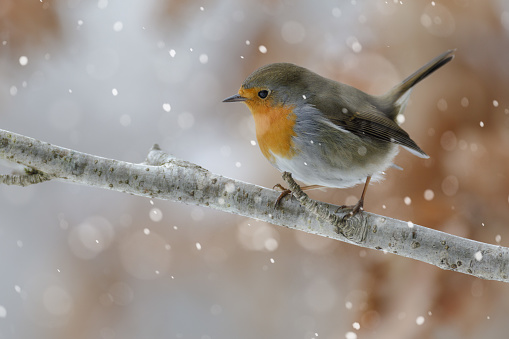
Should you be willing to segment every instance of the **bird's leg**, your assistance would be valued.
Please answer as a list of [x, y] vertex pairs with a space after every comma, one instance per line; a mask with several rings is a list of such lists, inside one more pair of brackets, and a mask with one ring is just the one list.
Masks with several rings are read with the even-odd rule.
[[361, 196], [358, 202], [354, 205], [349, 206], [345, 205], [339, 206], [337, 210], [336, 209], [336, 213], [341, 209], [352, 209], [352, 211], [346, 216], [351, 217], [355, 215], [359, 212], [363, 210], [364, 198], [369, 184], [372, 176], [368, 176], [365, 183]]
[[[280, 184], [275, 184], [277, 185], [273, 186], [273, 189], [278, 189], [282, 192], [281, 193], [278, 198], [277, 198], [275, 203], [275, 207], [277, 207], [279, 206], [282, 199], [288, 195], [291, 194], [291, 190], [290, 190], [286, 188]], [[305, 191], [306, 190], [310, 190], [320, 188], [324, 187], [323, 186], [317, 185], [311, 185], [307, 186], [301, 187], [301, 190]]]

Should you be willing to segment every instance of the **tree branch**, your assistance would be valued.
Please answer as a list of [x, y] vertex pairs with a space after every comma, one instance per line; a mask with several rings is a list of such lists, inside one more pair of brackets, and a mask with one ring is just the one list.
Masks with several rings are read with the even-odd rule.
[[114, 190], [140, 196], [167, 200], [207, 207], [338, 240], [422, 261], [447, 270], [451, 270], [485, 279], [509, 282], [509, 248], [479, 242], [452, 235], [407, 222], [365, 212], [360, 213], [341, 224], [344, 213], [331, 213], [337, 206], [311, 200], [296, 186], [290, 182], [292, 190], [306, 208], [294, 199], [285, 199], [278, 209], [273, 208], [278, 195], [276, 191], [215, 174], [195, 164], [172, 157], [161, 151], [157, 145], [151, 149], [144, 164], [136, 164], [99, 157], [56, 146], [0, 129], [0, 157], [12, 162], [24, 165], [31, 169], [23, 176], [1, 176], [0, 182], [8, 184], [16, 183], [22, 185], [50, 180], [57, 180]]

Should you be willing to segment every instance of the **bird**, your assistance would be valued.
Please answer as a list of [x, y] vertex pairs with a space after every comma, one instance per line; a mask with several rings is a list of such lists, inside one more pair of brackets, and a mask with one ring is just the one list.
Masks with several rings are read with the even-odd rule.
[[[364, 209], [364, 201], [368, 184], [382, 180], [384, 171], [391, 167], [400, 168], [392, 162], [401, 147], [420, 158], [430, 158], [397, 123], [397, 116], [403, 113], [413, 87], [429, 75], [446, 64], [454, 58], [455, 49], [451, 49], [437, 56], [384, 94], [378, 96], [372, 95], [351, 86], [322, 76], [306, 68], [290, 63], [273, 63], [260, 67], [246, 78], [237, 93], [223, 100], [223, 102], [244, 102], [254, 117], [257, 142], [262, 153], [272, 165], [282, 172], [290, 172], [293, 178], [305, 184], [303, 190], [322, 187], [345, 188], [365, 183], [360, 199], [355, 205], [339, 207], [351, 209], [349, 216], [353, 216]], [[283, 197], [292, 192], [277, 183], [282, 192], [276, 201], [277, 206]]]

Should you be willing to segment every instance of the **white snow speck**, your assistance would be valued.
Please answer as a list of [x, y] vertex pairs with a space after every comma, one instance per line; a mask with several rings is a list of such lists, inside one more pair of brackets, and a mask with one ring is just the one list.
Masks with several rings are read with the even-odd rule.
[[240, 162], [236, 162], [235, 165], [238, 169], [239, 168], [242, 166]]
[[225, 184], [225, 190], [227, 193], [231, 193], [234, 192], [235, 188], [235, 184], [233, 182], [229, 182]]
[[450, 131], [445, 131], [442, 135], [440, 139], [440, 143], [444, 150], [448, 151], [452, 151], [456, 148], [457, 144], [457, 138], [454, 132], [449, 130]]
[[245, 41], [246, 45], [250, 45], [250, 41], [248, 40]]
[[469, 101], [467, 97], [463, 97], [461, 100], [461, 106], [464, 107], [468, 107], [469, 103]]
[[353, 305], [352, 302], [348, 301], [345, 303], [346, 310], [347, 309], [352, 309]]
[[484, 127], [484, 122], [482, 121], [480, 121], [480, 126], [481, 128]]
[[99, 9], [105, 9], [108, 5], [108, 0], [99, 0], [97, 5]]
[[118, 90], [115, 88], [113, 88], [112, 91], [113, 96], [117, 96], [118, 94]]
[[206, 54], [202, 54], [199, 56], [199, 60], [201, 64], [206, 64], [208, 61], [208, 55]]
[[166, 112], [170, 112], [171, 110], [171, 105], [168, 103], [164, 103], [162, 106], [163, 110]]
[[357, 339], [357, 334], [353, 332], [349, 331], [351, 332], [347, 332], [345, 335], [345, 338], [348, 339]]
[[411, 198], [407, 196], [407, 197], [404, 198], [404, 202], [406, 206], [407, 204], [407, 206], [411, 204]]
[[169, 53], [172, 58], [175, 57], [176, 53], [177, 52], [173, 49], [170, 49]]
[[457, 192], [459, 189], [459, 181], [456, 176], [450, 175], [449, 174], [442, 182], [441, 188], [445, 195], [450, 196], [454, 196]]
[[425, 322], [425, 318], [422, 316], [418, 316], [416, 319], [416, 323], [417, 325], [421, 325]]
[[444, 99], [442, 98], [438, 100], [437, 104], [437, 108], [441, 111], [446, 111], [448, 107], [447, 101]]
[[160, 222], [162, 220], [163, 216], [162, 212], [159, 208], [155, 208], [155, 207], [151, 209], [149, 213], [149, 217], [152, 221], [156, 222]]
[[434, 191], [430, 189], [426, 189], [428, 190], [425, 190], [424, 195], [425, 200], [429, 201], [433, 199], [434, 197]]
[[493, 105], [494, 107], [498, 107], [499, 105], [498, 101], [497, 100], [493, 100]]
[[303, 99], [307, 99], [306, 95], [302, 95]]
[[340, 17], [342, 13], [340, 8], [339, 8], [336, 7], [332, 9], [332, 15], [337, 18]]
[[266, 46], [262, 45], [261, 44], [258, 48], [261, 53], [263, 54], [267, 53], [267, 49]]
[[11, 85], [9, 92], [11, 96], [15, 96], [16, 95], [18, 91], [17, 87], [13, 85], [12, 87]]
[[362, 44], [361, 46], [360, 42], [357, 41], [352, 44], [352, 50], [356, 53], [357, 53], [361, 52], [362, 48]]
[[360, 328], [360, 324], [358, 322], [354, 322], [352, 325], [352, 326], [354, 329], [359, 330]]
[[4, 306], [0, 305], [0, 318], [5, 318], [7, 314], [6, 308]]
[[409, 228], [413, 228], [414, 226], [413, 222], [409, 221], [408, 220], [407, 224]]
[[22, 66], [26, 66], [28, 62], [28, 60], [27, 56], [20, 56], [19, 61], [20, 65]]
[[196, 246], [196, 247], [199, 252], [202, 248], [201, 244], [198, 242], [197, 241]]
[[351, 36], [347, 38], [347, 43], [354, 53], [358, 53], [362, 51], [362, 46], [358, 40], [355, 36]]
[[275, 261], [273, 258], [270, 258], [270, 261], [272, 264], [276, 262]]
[[115, 22], [113, 26], [113, 30], [116, 32], [118, 32], [122, 31], [123, 27], [123, 23], [120, 21], [116, 21], [118, 22]]
[[498, 233], [495, 237], [495, 241], [498, 243], [502, 242], [501, 241], [501, 235], [499, 234]]
[[78, 20], [78, 22], [77, 22], [79, 26], [83, 25], [84, 21], [83, 23], [83, 20]]
[[397, 123], [400, 125], [404, 123], [405, 121], [405, 116], [402, 114], [398, 114], [396, 118]]
[[264, 245], [265, 249], [272, 252], [273, 251], [275, 251], [278, 247], [278, 241], [274, 238], [270, 237], [265, 240]]
[[149, 235], [150, 233], [150, 229], [146, 228], [145, 229], [144, 227], [143, 232], [145, 235]]
[[204, 11], [206, 9], [202, 6], [200, 6], [200, 11]]
[[255, 140], [251, 140], [250, 142], [252, 146], [256, 146], [256, 141]]
[[477, 261], [481, 261], [483, 257], [482, 253], [479, 251], [475, 253], [474, 256]]

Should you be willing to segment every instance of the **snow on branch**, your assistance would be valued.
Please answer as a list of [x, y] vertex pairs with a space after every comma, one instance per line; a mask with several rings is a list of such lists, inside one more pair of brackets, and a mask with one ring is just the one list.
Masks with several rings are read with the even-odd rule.
[[172, 157], [162, 151], [155, 145], [150, 151], [144, 164], [136, 164], [100, 157], [53, 145], [0, 129], [0, 158], [29, 167], [22, 175], [0, 175], [0, 183], [24, 186], [51, 180], [57, 180], [118, 191], [135, 195], [203, 206], [342, 241], [373, 249], [395, 254], [428, 263], [447, 270], [451, 270], [485, 279], [509, 282], [509, 248], [479, 242], [420, 226], [412, 223], [370, 213], [362, 212], [343, 222], [344, 211], [335, 215], [336, 206], [311, 200], [299, 188], [290, 175], [285, 173], [284, 178], [289, 184], [298, 200], [285, 198], [277, 209], [273, 205], [280, 192], [215, 174], [195, 164]]

